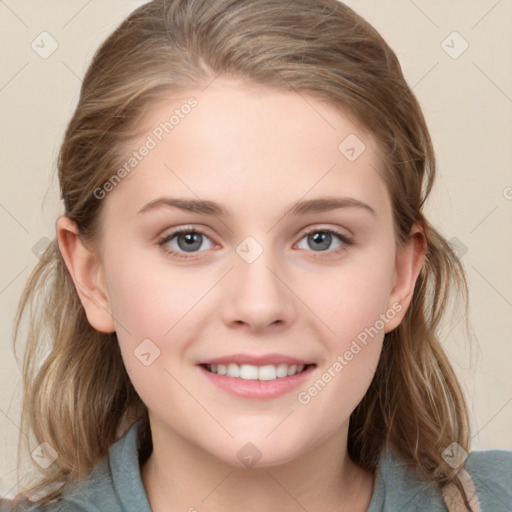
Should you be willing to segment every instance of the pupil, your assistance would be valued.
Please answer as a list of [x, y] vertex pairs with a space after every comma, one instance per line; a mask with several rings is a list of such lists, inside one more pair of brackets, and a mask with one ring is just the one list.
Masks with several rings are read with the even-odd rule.
[[[179, 243], [181, 249], [189, 250], [192, 249], [197, 249], [199, 248], [201, 244], [201, 240], [197, 240], [201, 235], [198, 233], [188, 233], [178, 238], [178, 245]], [[185, 246], [184, 248], [180, 242], [183, 239], [185, 239]], [[195, 248], [194, 244], [198, 245]]]
[[331, 235], [328, 233], [323, 232], [319, 232], [312, 235], [311, 236], [311, 237], [314, 241], [317, 246], [317, 247], [321, 247], [322, 249], [326, 249], [329, 247], [330, 243], [330, 239]]

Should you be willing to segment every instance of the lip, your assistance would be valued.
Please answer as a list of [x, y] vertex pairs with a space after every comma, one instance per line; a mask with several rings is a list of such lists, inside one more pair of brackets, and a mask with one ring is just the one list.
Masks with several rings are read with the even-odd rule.
[[283, 354], [274, 353], [257, 355], [245, 354], [239, 353], [200, 361], [198, 365], [215, 364], [225, 364], [234, 363], [239, 365], [248, 364], [257, 366], [285, 364], [292, 365], [294, 364], [299, 365], [313, 365], [314, 363], [309, 360], [301, 359]]
[[[209, 372], [203, 365], [198, 365], [199, 372], [206, 378], [208, 383], [216, 386], [225, 392], [240, 398], [258, 400], [267, 400], [277, 398], [287, 394], [305, 383], [310, 377], [317, 365], [309, 363], [302, 373], [269, 381], [252, 380], [248, 380], [220, 375]], [[213, 364], [222, 364], [223, 359], [218, 357], [219, 363], [210, 363]], [[247, 364], [255, 364], [253, 363], [244, 363]], [[281, 363], [285, 362], [281, 359]]]

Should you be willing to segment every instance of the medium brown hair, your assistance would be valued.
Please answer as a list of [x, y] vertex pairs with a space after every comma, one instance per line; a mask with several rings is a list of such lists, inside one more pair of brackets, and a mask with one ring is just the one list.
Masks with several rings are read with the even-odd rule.
[[[405, 80], [396, 56], [379, 34], [353, 10], [335, 0], [154, 0], [135, 10], [106, 40], [97, 51], [84, 77], [78, 104], [66, 131], [57, 163], [65, 214], [76, 223], [84, 241], [95, 247], [101, 230], [100, 215], [105, 201], [93, 195], [120, 165], [145, 111], [166, 94], [208, 83], [217, 76], [239, 78], [267, 87], [306, 94], [326, 102], [349, 115], [374, 135], [382, 150], [385, 178], [392, 203], [397, 246], [407, 241], [414, 223], [421, 224], [428, 244], [425, 262], [417, 281], [411, 304], [401, 324], [385, 336], [381, 357], [372, 383], [350, 418], [348, 450], [355, 463], [374, 472], [382, 448], [391, 444], [403, 460], [422, 477], [441, 486], [454, 480], [457, 470], [446, 463], [441, 452], [455, 441], [469, 452], [470, 434], [467, 408], [459, 383], [439, 339], [439, 328], [452, 291], [466, 302], [467, 286], [462, 266], [445, 238], [425, 219], [422, 211], [435, 177], [435, 158], [429, 131], [417, 100]], [[45, 502], [59, 497], [70, 484], [88, 475], [117, 439], [135, 420], [142, 419], [142, 436], [148, 457], [151, 446], [147, 409], [135, 391], [124, 368], [116, 335], [96, 331], [89, 323], [55, 238], [32, 272], [21, 299], [15, 321], [15, 341], [23, 314], [31, 313], [23, 366], [24, 394], [22, 431], [32, 432], [37, 442], [49, 442], [59, 456], [44, 472], [39, 482], [23, 492], [40, 494]]]

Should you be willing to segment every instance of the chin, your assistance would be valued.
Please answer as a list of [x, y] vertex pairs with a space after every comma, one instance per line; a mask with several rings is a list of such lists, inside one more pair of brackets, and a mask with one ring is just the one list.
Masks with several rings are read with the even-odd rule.
[[[251, 441], [232, 440], [229, 447], [227, 447], [220, 453], [216, 451], [210, 453], [225, 463], [236, 468], [259, 469], [275, 467], [285, 465], [294, 461], [307, 450], [304, 446], [291, 443], [285, 446], [280, 440], [270, 441], [263, 436], [261, 439], [255, 439]], [[226, 457], [227, 453], [230, 456]]]

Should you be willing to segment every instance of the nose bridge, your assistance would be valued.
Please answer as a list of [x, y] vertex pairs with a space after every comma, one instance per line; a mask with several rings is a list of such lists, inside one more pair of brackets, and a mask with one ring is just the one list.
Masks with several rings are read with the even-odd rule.
[[252, 236], [247, 236], [235, 249], [237, 254], [234, 263], [229, 282], [229, 288], [224, 306], [225, 320], [230, 323], [234, 322], [250, 324], [254, 328], [261, 328], [276, 323], [286, 323], [291, 320], [293, 311], [293, 296], [285, 285], [286, 279], [282, 274], [282, 260], [271, 246], [265, 246]]
[[276, 275], [276, 269], [281, 268], [281, 262], [270, 242], [271, 237], [266, 238], [264, 244], [260, 242], [252, 236], [248, 236], [237, 246], [236, 251], [239, 258], [235, 264], [235, 271], [239, 280], [239, 292], [248, 292], [257, 300], [261, 299], [261, 293], [266, 297], [267, 302], [275, 299], [283, 293], [283, 284]]

